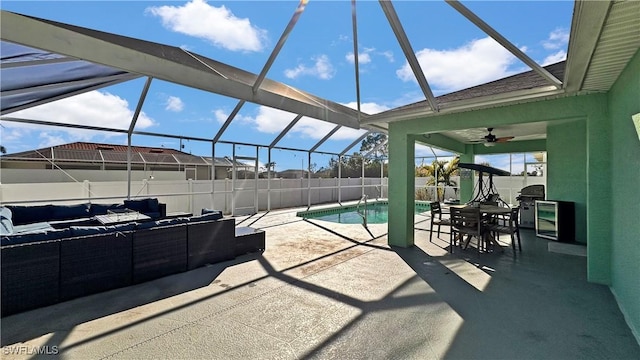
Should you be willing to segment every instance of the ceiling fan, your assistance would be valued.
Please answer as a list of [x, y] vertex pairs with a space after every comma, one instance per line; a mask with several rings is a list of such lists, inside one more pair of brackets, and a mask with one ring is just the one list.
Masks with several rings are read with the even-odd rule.
[[484, 136], [481, 140], [476, 141], [482, 144], [483, 142], [485, 146], [493, 146], [497, 143], [502, 143], [507, 142], [512, 139], [514, 138], [514, 136], [498, 137], [495, 136], [492, 132], [494, 128], [487, 128], [488, 134]]

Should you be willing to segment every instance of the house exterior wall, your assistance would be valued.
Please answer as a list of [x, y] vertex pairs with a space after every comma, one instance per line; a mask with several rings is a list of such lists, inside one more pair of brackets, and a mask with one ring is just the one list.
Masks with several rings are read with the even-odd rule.
[[[610, 285], [636, 336], [640, 325], [640, 288], [638, 284], [640, 249], [638, 245], [640, 202], [639, 182], [640, 176], [640, 146], [637, 133], [632, 124], [631, 115], [640, 113], [640, 55], [636, 54], [609, 93], [586, 95], [540, 101], [488, 109], [389, 123], [389, 152], [391, 161], [410, 162], [407, 140], [414, 134], [480, 127], [484, 127], [540, 121], [546, 121], [549, 130], [547, 136], [547, 196], [556, 200], [575, 201], [577, 209], [577, 231], [579, 241], [587, 244], [587, 273], [589, 282]], [[407, 183], [403, 179], [405, 166], [397, 165], [389, 174], [390, 209], [396, 209], [401, 216], [389, 216], [389, 244], [410, 247], [413, 243], [411, 216], [403, 216], [411, 201], [406, 195]], [[461, 194], [467, 193], [464, 189], [472, 182], [461, 183]], [[474, 149], [465, 149], [464, 157], [469, 158]]]
[[548, 183], [551, 185], [547, 187], [546, 196], [548, 200], [558, 200], [575, 202], [576, 241], [583, 244], [587, 244], [587, 226], [586, 215], [587, 193], [587, 170], [585, 166], [587, 162], [586, 125], [585, 119], [549, 125], [547, 129], [547, 147]]
[[617, 299], [621, 309], [640, 344], [640, 190], [640, 137], [631, 120], [632, 115], [640, 113], [640, 50], [635, 55], [612, 88], [609, 94], [610, 121], [612, 150], [610, 157], [611, 168], [607, 175], [613, 190], [611, 198], [612, 219], [611, 288]]
[[[433, 117], [390, 123], [390, 159], [403, 162], [412, 162], [414, 158], [404, 158], [398, 154], [407, 154], [407, 144], [405, 140], [416, 134], [448, 130], [507, 125], [530, 122], [545, 121], [551, 130], [548, 134], [547, 142], [558, 144], [557, 153], [548, 151], [547, 174], [547, 194], [557, 200], [575, 201], [580, 214], [577, 232], [589, 248], [588, 271], [590, 281], [606, 284], [610, 281], [610, 239], [611, 229], [609, 200], [611, 189], [605, 180], [609, 155], [610, 140], [607, 134], [607, 97], [604, 93], [539, 101], [460, 113], [445, 114]], [[409, 234], [413, 225], [411, 215], [399, 222], [394, 222], [390, 216], [389, 241], [394, 244], [402, 243], [409, 247], [414, 241]], [[403, 181], [395, 181], [394, 176], [405, 176], [399, 168], [389, 173], [390, 208], [394, 202], [407, 201], [407, 204], [396, 204], [400, 209], [405, 207], [411, 199], [405, 196]], [[576, 190], [569, 194], [553, 192], [567, 187], [566, 181], [574, 181], [583, 190]], [[564, 124], [578, 121], [583, 123], [573, 132], [562, 131]], [[461, 184], [461, 194], [469, 194], [466, 190], [472, 183], [468, 181]], [[517, 152], [517, 142], [513, 142], [508, 152]], [[393, 230], [397, 226], [405, 230], [405, 241], [400, 231]], [[500, 153], [501, 149], [497, 146], [492, 148], [495, 153]], [[531, 151], [531, 147], [527, 144], [524, 151]], [[472, 153], [475, 149], [463, 148]], [[543, 142], [535, 146], [546, 146]], [[587, 171], [577, 171], [578, 167]], [[461, 196], [462, 201], [468, 200]]]

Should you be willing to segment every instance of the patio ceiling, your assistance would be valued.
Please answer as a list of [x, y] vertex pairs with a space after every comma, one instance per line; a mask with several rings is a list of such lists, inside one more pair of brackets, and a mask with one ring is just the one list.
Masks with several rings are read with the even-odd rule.
[[[155, 78], [238, 99], [237, 110], [246, 102], [264, 105], [300, 115], [292, 123], [306, 116], [343, 126], [385, 132], [390, 122], [419, 118], [427, 118], [444, 114], [539, 100], [545, 98], [572, 96], [587, 93], [608, 91], [628, 62], [640, 47], [640, 1], [575, 1], [567, 61], [542, 68], [500, 34], [457, 1], [449, 0], [448, 4], [531, 67], [531, 71], [454, 93], [434, 97], [424, 74], [417, 64], [411, 45], [391, 2], [381, 1], [381, 6], [425, 96], [425, 100], [373, 115], [369, 115], [265, 77], [271, 65], [307, 1], [302, 1], [260, 74], [255, 74], [179, 48], [13, 13], [3, 11], [0, 37], [4, 40], [116, 69], [132, 77]], [[546, 138], [546, 127], [544, 123], [539, 123], [495, 128], [494, 133], [497, 137], [514, 136], [513, 141]], [[441, 133], [464, 143], [475, 142], [487, 133], [485, 127]], [[3, 104], [2, 115], [30, 105], [5, 108]], [[307, 150], [318, 148], [337, 128]], [[231, 122], [236, 111], [232, 113], [221, 131], [213, 140], [218, 140], [226, 125]], [[272, 143], [273, 147], [290, 126]], [[96, 86], [106, 86], [102, 78]], [[3, 70], [8, 67], [3, 61]]]

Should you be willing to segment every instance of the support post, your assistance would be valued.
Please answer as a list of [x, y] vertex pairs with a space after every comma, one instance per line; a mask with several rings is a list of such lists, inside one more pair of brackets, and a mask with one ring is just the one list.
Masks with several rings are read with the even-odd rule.
[[410, 247], [414, 245], [414, 220], [415, 186], [415, 142], [414, 137], [401, 131], [396, 129], [395, 123], [390, 123], [389, 132], [389, 203], [388, 244], [393, 246]]

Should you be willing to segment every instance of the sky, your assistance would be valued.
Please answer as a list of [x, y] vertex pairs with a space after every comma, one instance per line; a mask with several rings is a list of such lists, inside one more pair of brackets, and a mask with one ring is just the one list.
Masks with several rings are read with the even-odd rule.
[[[179, 47], [256, 74], [260, 72], [298, 5], [296, 1], [13, 1], [2, 0], [0, 9]], [[437, 96], [516, 74], [530, 69], [443, 1], [394, 1], [394, 7], [433, 92]], [[310, 0], [267, 75], [272, 79], [353, 108], [357, 107], [351, 1], [322, 1]], [[360, 1], [356, 2], [361, 109], [368, 115], [425, 99], [378, 1]], [[574, 1], [463, 1], [462, 3], [541, 66], [565, 60]], [[234, 99], [153, 79], [135, 130], [213, 139], [238, 101]], [[145, 82], [143, 78], [10, 114], [14, 117], [124, 129], [128, 128]], [[11, 153], [77, 141], [86, 141], [125, 144], [126, 136], [73, 129], [30, 126], [3, 121], [0, 129], [2, 145]], [[222, 136], [221, 140], [264, 145], [269, 145], [296, 115], [254, 104], [246, 104]], [[310, 149], [336, 125], [304, 117], [277, 145], [282, 147]], [[273, 149], [272, 158], [277, 170], [307, 168], [308, 153]], [[343, 127], [317, 150], [340, 153], [365, 131]], [[178, 148], [181, 140], [146, 136], [133, 136], [134, 145]], [[197, 155], [211, 156], [211, 143], [183, 140], [184, 151]], [[261, 165], [267, 162], [267, 151], [250, 146], [236, 146], [235, 153], [241, 156], [258, 156]], [[314, 153], [310, 162], [318, 168], [326, 166], [331, 156]], [[215, 156], [233, 156], [232, 145], [217, 144]], [[431, 148], [417, 147], [415, 156], [433, 156]], [[490, 158], [496, 164], [506, 162], [503, 158]], [[360, 150], [358, 144], [349, 153]]]

